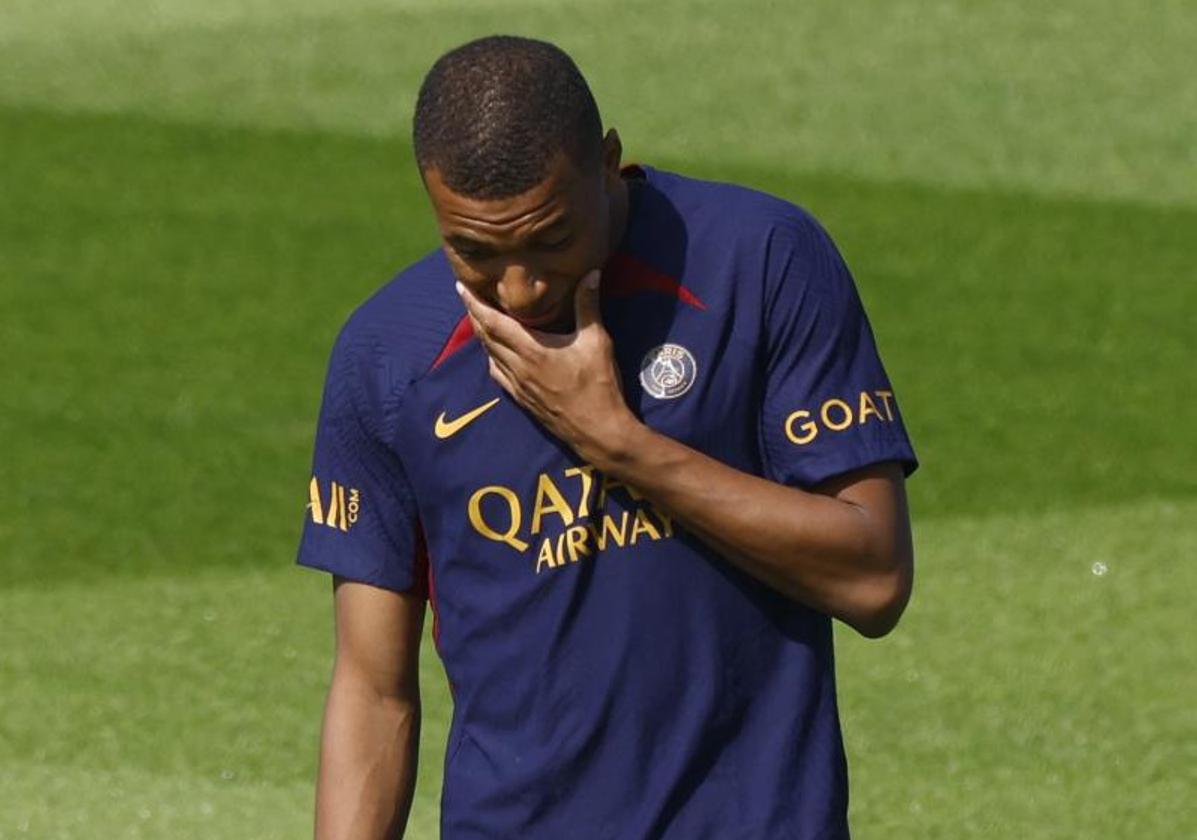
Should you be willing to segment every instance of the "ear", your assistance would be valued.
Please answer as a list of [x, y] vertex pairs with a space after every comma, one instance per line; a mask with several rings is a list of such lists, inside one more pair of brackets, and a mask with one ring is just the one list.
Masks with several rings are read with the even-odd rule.
[[603, 163], [604, 175], [609, 188], [621, 180], [620, 172], [622, 163], [622, 146], [620, 138], [616, 129], [612, 128], [608, 131], [603, 140]]

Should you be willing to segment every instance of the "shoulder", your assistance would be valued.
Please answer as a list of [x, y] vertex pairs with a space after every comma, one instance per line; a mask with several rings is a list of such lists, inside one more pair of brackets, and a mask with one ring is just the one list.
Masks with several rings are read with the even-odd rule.
[[378, 289], [352, 312], [342, 327], [337, 339], [338, 348], [356, 355], [383, 356], [416, 370], [425, 354], [431, 360], [463, 312], [461, 303], [454, 290], [454, 278], [444, 254], [438, 249], [407, 267]]
[[798, 308], [810, 309], [829, 298], [833, 305], [852, 294], [850, 276], [830, 235], [816, 217], [804, 207], [780, 197], [742, 185], [693, 178], [666, 171], [646, 168], [649, 202], [655, 205], [652, 217], [658, 230], [669, 230], [669, 219], [674, 219], [676, 234], [664, 238], [679, 242], [678, 251], [686, 256], [674, 262], [682, 269], [700, 297], [734, 307], [744, 329], [752, 329], [760, 312], [767, 320], [777, 311], [792, 313]]
[[683, 218], [691, 231], [712, 234], [725, 242], [759, 245], [775, 239], [793, 243], [817, 244], [828, 235], [814, 215], [798, 204], [758, 189], [737, 184], [696, 178], [657, 169], [647, 169], [649, 182]]
[[452, 272], [442, 252], [438, 249], [410, 265], [377, 290], [351, 313], [339, 331], [333, 347], [328, 373], [327, 391], [342, 394], [354, 403], [358, 414], [383, 418], [395, 410], [408, 387], [428, 371], [464, 313], [455, 291]]

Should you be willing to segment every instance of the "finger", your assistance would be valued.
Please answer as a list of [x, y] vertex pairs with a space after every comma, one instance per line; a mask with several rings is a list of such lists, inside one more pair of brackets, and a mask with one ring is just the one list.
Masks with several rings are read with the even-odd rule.
[[488, 367], [491, 378], [519, 405], [529, 411], [543, 422], [547, 422], [551, 414], [546, 413], [543, 405], [534, 389], [522, 387], [512, 372], [492, 357], [488, 361]]
[[515, 399], [519, 400], [514, 384], [510, 376], [503, 370], [501, 365], [492, 357], [488, 359], [488, 370], [491, 378], [499, 384], [502, 389]]
[[456, 288], [468, 312], [474, 318], [476, 333], [480, 327], [481, 331], [498, 342], [517, 348], [525, 345], [530, 339], [525, 329], [515, 320], [498, 309], [481, 300], [470, 290], [458, 281]]
[[478, 298], [475, 294], [461, 283], [457, 282], [455, 287], [475, 328], [475, 332], [479, 334], [486, 334], [491, 332], [493, 314], [498, 311]]
[[599, 269], [594, 269], [587, 274], [577, 286], [575, 290], [575, 325], [578, 332], [596, 325], [602, 326], [599, 285], [601, 277]]
[[483, 338], [484, 346], [489, 356], [500, 364], [511, 377], [518, 378], [518, 372], [524, 369], [526, 364], [524, 357], [518, 351], [507, 345], [490, 337]]
[[467, 311], [467, 316], [469, 320], [473, 334], [483, 346], [485, 350], [489, 353], [489, 349], [492, 342], [485, 330], [473, 313]]
[[456, 289], [465, 307], [474, 329], [475, 333], [481, 337], [489, 333], [489, 319], [492, 308], [487, 306], [475, 296], [473, 292], [466, 288], [461, 282], [456, 283]]
[[[535, 362], [530, 362], [522, 357], [518, 352], [494, 340], [484, 332], [480, 331], [474, 321], [473, 315], [469, 315], [476, 334], [488, 358], [488, 365], [493, 377], [510, 393], [515, 396], [517, 383], [525, 381], [521, 372], [535, 367]], [[495, 376], [495, 371], [500, 371], [502, 378]]]

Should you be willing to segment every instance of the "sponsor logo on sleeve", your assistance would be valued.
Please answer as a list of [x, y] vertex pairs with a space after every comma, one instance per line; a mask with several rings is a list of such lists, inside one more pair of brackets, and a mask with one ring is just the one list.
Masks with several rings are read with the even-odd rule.
[[317, 477], [313, 475], [309, 486], [310, 500], [307, 506], [313, 523], [317, 525], [323, 525], [347, 533], [358, 520], [362, 502], [360, 491], [355, 488], [348, 488], [334, 480], [328, 483], [327, 504], [322, 497], [322, 488]]
[[893, 392], [888, 390], [860, 391], [858, 397], [832, 398], [826, 400], [816, 409], [798, 409], [787, 416], [783, 424], [785, 436], [795, 445], [804, 446], [816, 440], [822, 432], [837, 433], [872, 423], [893, 423], [896, 418], [896, 407], [893, 401]]

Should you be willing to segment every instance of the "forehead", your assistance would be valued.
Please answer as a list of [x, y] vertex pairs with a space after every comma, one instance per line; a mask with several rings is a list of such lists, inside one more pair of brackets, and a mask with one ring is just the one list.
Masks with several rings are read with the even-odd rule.
[[477, 199], [455, 193], [445, 183], [437, 169], [432, 168], [424, 172], [425, 184], [443, 235], [467, 233], [489, 236], [517, 235], [529, 229], [546, 227], [562, 221], [585, 224], [588, 216], [590, 183], [566, 155], [560, 153], [554, 159], [545, 178], [524, 193], [499, 199]]

